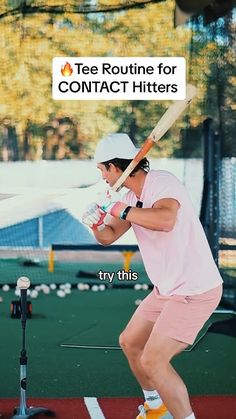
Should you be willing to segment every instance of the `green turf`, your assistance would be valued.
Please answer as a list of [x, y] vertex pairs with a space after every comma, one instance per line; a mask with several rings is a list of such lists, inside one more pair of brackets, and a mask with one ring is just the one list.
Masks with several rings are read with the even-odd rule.
[[[67, 341], [77, 340], [84, 343], [102, 343], [118, 345], [118, 336], [136, 307], [134, 303], [135, 299], [144, 298], [147, 293], [143, 291], [123, 290], [108, 290], [104, 293], [80, 292], [74, 289], [71, 295], [64, 299], [58, 299], [54, 292], [47, 296], [41, 294], [37, 300], [33, 300], [33, 318], [27, 322], [27, 346], [29, 359], [28, 372], [28, 395], [40, 397], [114, 396], [138, 396], [142, 394], [128, 367], [127, 363], [121, 351], [70, 349], [59, 347], [60, 343]], [[191, 394], [236, 394], [236, 379], [235, 375], [236, 365], [236, 339], [231, 337], [217, 334], [208, 333], [191, 352], [186, 352], [177, 357], [173, 362], [179, 373], [183, 376]], [[12, 397], [18, 395], [19, 387], [19, 354], [21, 338], [21, 328], [19, 320], [10, 318], [9, 311], [10, 302], [14, 297], [13, 291], [6, 293], [2, 293], [4, 300], [0, 307], [0, 319], [1, 341], [0, 348], [2, 385], [1, 383], [0, 397]]]
[[[114, 306], [109, 307], [110, 316], [104, 317], [101, 322], [100, 320], [85, 323], [83, 328], [76, 333], [72, 334], [71, 336], [65, 337], [61, 343], [66, 345], [91, 346], [105, 346], [110, 347], [112, 346], [117, 347], [118, 343], [117, 338], [117, 331], [120, 327], [122, 323], [120, 317], [115, 317]], [[188, 347], [187, 351], [192, 351], [195, 347], [206, 334], [211, 324], [218, 320], [225, 320], [231, 316], [227, 314], [213, 314], [209, 320], [206, 323], [197, 336], [193, 344]], [[141, 291], [141, 298], [144, 297]], [[95, 307], [95, 315], [97, 309]], [[135, 291], [134, 296], [137, 295]]]
[[[99, 281], [99, 279], [89, 279], [83, 276], [77, 277], [78, 271], [88, 271], [96, 274], [102, 268], [104, 272], [116, 272], [119, 270], [123, 270], [123, 263], [120, 262], [101, 264], [101, 262], [89, 262], [81, 263], [83, 262], [74, 263], [55, 262], [55, 268], [53, 273], [48, 272], [48, 265], [47, 261], [39, 262], [39, 266], [24, 266], [22, 259], [0, 259], [0, 271], [3, 273], [0, 278], [0, 284], [8, 283], [11, 284], [15, 284], [18, 277], [22, 275], [25, 275], [29, 277], [32, 285], [44, 283], [47, 284], [55, 282], [56, 283], [62, 283], [69, 282], [73, 284], [80, 282], [87, 281], [85, 282]], [[138, 273], [138, 282], [145, 283], [150, 283], [142, 263], [131, 263], [130, 267], [133, 271]], [[120, 282], [115, 274], [113, 283], [117, 286]], [[122, 281], [122, 285], [128, 285], [135, 281]], [[108, 283], [106, 280], [104, 283]]]
[[[48, 261], [39, 261], [38, 265], [34, 266], [24, 266], [23, 262], [27, 259], [0, 259], [0, 272], [1, 270], [0, 284], [8, 283], [15, 284], [18, 277], [24, 274], [30, 278], [32, 284], [57, 282], [58, 283], [70, 282], [74, 284], [80, 281], [89, 280], [88, 278], [76, 276], [79, 271], [88, 271], [96, 274], [101, 268], [105, 271], [110, 272], [116, 272], [123, 269], [123, 263], [121, 260], [113, 263], [101, 263], [101, 261], [93, 262], [72, 262], [70, 263], [55, 261], [55, 268], [53, 273], [48, 272]], [[150, 283], [144, 268], [142, 262], [131, 262], [130, 268], [134, 271], [138, 273], [138, 281], [144, 283]], [[230, 276], [232, 279], [236, 278], [236, 268], [226, 268], [221, 269], [221, 273], [227, 275], [228, 279]], [[117, 284], [118, 282], [117, 276], [115, 275], [114, 283]], [[123, 283], [124, 286], [129, 283], [129, 281]]]

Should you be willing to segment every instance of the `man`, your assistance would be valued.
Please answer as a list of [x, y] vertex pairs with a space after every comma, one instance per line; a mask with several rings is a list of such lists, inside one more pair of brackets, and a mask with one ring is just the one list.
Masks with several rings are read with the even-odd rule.
[[[144, 406], [140, 406], [137, 419], [153, 419], [170, 417], [167, 409], [175, 419], [195, 419], [185, 384], [170, 363], [173, 357], [181, 352], [194, 342], [196, 336], [219, 303], [222, 293], [222, 280], [212, 257], [211, 252], [202, 227], [192, 205], [184, 186], [173, 174], [163, 170], [149, 171], [148, 161], [144, 158], [123, 184], [129, 190], [121, 202], [118, 194], [111, 191], [101, 202], [95, 203], [87, 210], [83, 217], [83, 222], [91, 227], [98, 242], [104, 245], [110, 245], [132, 227], [136, 235], [141, 255], [148, 275], [154, 286], [153, 290], [141, 303], [120, 337], [120, 345], [128, 360], [131, 369], [142, 387], [145, 399]], [[138, 151], [126, 134], [111, 134], [99, 142], [95, 155], [95, 160], [104, 180], [112, 187]], [[111, 216], [107, 222], [104, 217], [107, 213]]]

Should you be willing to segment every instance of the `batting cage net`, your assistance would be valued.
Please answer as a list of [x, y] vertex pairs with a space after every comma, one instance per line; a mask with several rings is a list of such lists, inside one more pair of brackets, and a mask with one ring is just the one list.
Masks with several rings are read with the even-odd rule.
[[[139, 265], [137, 269], [141, 270], [140, 281], [148, 282], [137, 247], [137, 243], [131, 230], [115, 244], [121, 248], [113, 250], [113, 246], [93, 248], [96, 242], [90, 228], [85, 226], [82, 222], [82, 215], [86, 208], [97, 196], [99, 191], [104, 194], [106, 186], [100, 178], [93, 161], [86, 161], [43, 162], [37, 166], [37, 175], [33, 166], [29, 167], [23, 161], [18, 168], [10, 162], [9, 173], [14, 170], [14, 178], [11, 185], [6, 188], [2, 185], [1, 190], [0, 211], [0, 265], [4, 274], [0, 280], [1, 285], [10, 284], [14, 286], [15, 279], [21, 270], [31, 278], [33, 284], [69, 282], [73, 284], [82, 281], [86, 281], [86, 276], [76, 276], [78, 271], [93, 272], [91, 280], [96, 280], [96, 273], [102, 265], [104, 270], [114, 270], [123, 269], [130, 256], [129, 268], [136, 269], [136, 262]], [[177, 174], [179, 178], [186, 186], [190, 193], [196, 212], [200, 212], [202, 187], [202, 163], [200, 159], [156, 159], [150, 158], [151, 168], [168, 170]], [[34, 179], [34, 187], [23, 187], [27, 179]], [[74, 182], [69, 189], [67, 182], [71, 182], [72, 177]], [[86, 180], [87, 186], [83, 187]], [[130, 245], [134, 247], [130, 251]]]
[[154, 3], [158, 3], [166, 0], [133, 0], [127, 1], [121, 0], [107, 1], [89, 0], [81, 1], [71, 0], [66, 2], [54, 0], [44, 1], [27, 0], [29, 1], [21, 0], [13, 1], [6, 2], [1, 6], [0, 11], [3, 16], [22, 14], [47, 13], [58, 14], [63, 15], [67, 13], [78, 14], [103, 13], [126, 10], [134, 8], [143, 9], [147, 4]]
[[220, 238], [219, 243], [219, 264], [224, 281], [224, 291], [223, 298], [224, 304], [231, 308], [236, 309], [236, 233], [236, 204], [235, 206], [236, 198], [236, 158], [224, 158], [221, 163], [220, 172], [220, 178], [219, 207], [220, 215], [219, 234]]
[[[216, 165], [222, 172], [215, 170], [209, 181], [218, 185], [219, 207], [212, 217], [211, 229], [212, 237], [216, 237], [218, 244], [230, 245], [231, 249], [218, 248], [220, 265], [230, 278], [232, 290], [235, 296], [235, 248], [236, 215], [235, 168], [236, 144], [234, 139], [235, 119], [235, 10], [208, 23], [201, 14], [190, 19], [183, 25], [176, 27], [174, 17], [176, 4], [174, 0], [151, 1], [95, 0], [80, 1], [4, 0], [0, 6], [1, 55], [0, 78], [1, 101], [0, 108], [0, 154], [2, 175], [0, 187], [1, 207], [6, 212], [0, 230], [1, 263], [4, 271], [9, 250], [14, 250], [16, 258], [22, 258], [32, 264], [38, 276], [37, 282], [43, 282], [44, 275], [43, 270], [47, 265], [48, 252], [55, 239], [55, 232], [59, 229], [61, 235], [59, 241], [68, 243], [76, 237], [80, 242], [88, 243], [91, 239], [86, 230], [83, 234], [65, 210], [57, 206], [54, 200], [57, 191], [49, 191], [50, 177], [42, 183], [46, 192], [37, 196], [34, 181], [37, 176], [37, 164], [46, 160], [63, 161], [77, 159], [88, 161], [92, 158], [98, 139], [110, 132], [120, 131], [127, 132], [137, 146], [141, 145], [169, 105], [167, 101], [54, 101], [51, 93], [52, 61], [53, 57], [185, 57], [187, 65], [187, 80], [198, 87], [197, 97], [185, 113], [150, 153], [151, 158], [178, 159], [199, 161], [200, 169], [196, 186], [190, 186], [195, 176], [191, 170], [192, 162], [184, 164], [184, 172], [173, 169], [175, 174], [186, 180], [189, 189], [203, 190], [204, 120], [211, 118], [214, 124], [214, 132], [220, 143], [220, 160]], [[36, 172], [25, 178], [25, 186], [20, 183], [21, 176], [13, 171], [6, 178], [3, 174], [6, 167], [10, 162], [33, 164]], [[11, 279], [22, 273], [22, 260], [13, 266], [11, 259]], [[86, 186], [86, 181], [82, 182], [74, 175], [65, 188]], [[11, 212], [9, 203], [2, 204], [12, 199], [15, 216], [19, 210], [24, 217], [10, 221]], [[197, 210], [200, 214], [201, 197], [197, 192]], [[46, 241], [41, 238], [43, 225], [48, 233]], [[21, 186], [32, 190], [26, 193]], [[14, 227], [19, 221], [21, 229]], [[45, 261], [44, 265], [40, 267], [40, 260]], [[12, 189], [12, 178], [16, 183]], [[217, 248], [215, 241], [212, 247]]]

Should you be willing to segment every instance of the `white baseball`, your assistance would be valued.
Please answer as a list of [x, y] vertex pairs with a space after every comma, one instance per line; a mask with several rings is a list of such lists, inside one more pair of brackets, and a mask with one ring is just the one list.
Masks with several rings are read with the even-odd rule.
[[28, 277], [24, 276], [20, 277], [19, 277], [17, 281], [17, 287], [20, 289], [28, 289], [30, 286], [30, 281]]

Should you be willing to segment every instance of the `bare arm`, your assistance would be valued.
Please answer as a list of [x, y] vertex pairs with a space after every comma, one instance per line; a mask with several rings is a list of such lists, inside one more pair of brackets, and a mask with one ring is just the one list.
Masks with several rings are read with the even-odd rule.
[[177, 200], [170, 198], [165, 198], [155, 202], [152, 208], [140, 208], [132, 207], [127, 216], [126, 220], [130, 222], [134, 223], [148, 229], [156, 231], [171, 231], [174, 227], [176, 220], [178, 210], [180, 206], [179, 202]]
[[104, 229], [100, 231], [97, 230], [93, 230], [95, 236], [98, 242], [105, 246], [111, 244], [124, 234], [131, 226], [130, 222], [116, 218], [112, 217], [106, 225]]
[[113, 217], [102, 231], [94, 230], [94, 234], [98, 242], [105, 246], [111, 244], [124, 234], [131, 226], [131, 222], [133, 223], [154, 231], [163, 231], [167, 232], [172, 230], [175, 224], [178, 210], [180, 206], [179, 202], [177, 200], [170, 198], [166, 198], [155, 202], [152, 208], [140, 208], [132, 207], [127, 216], [125, 221], [118, 218]]

